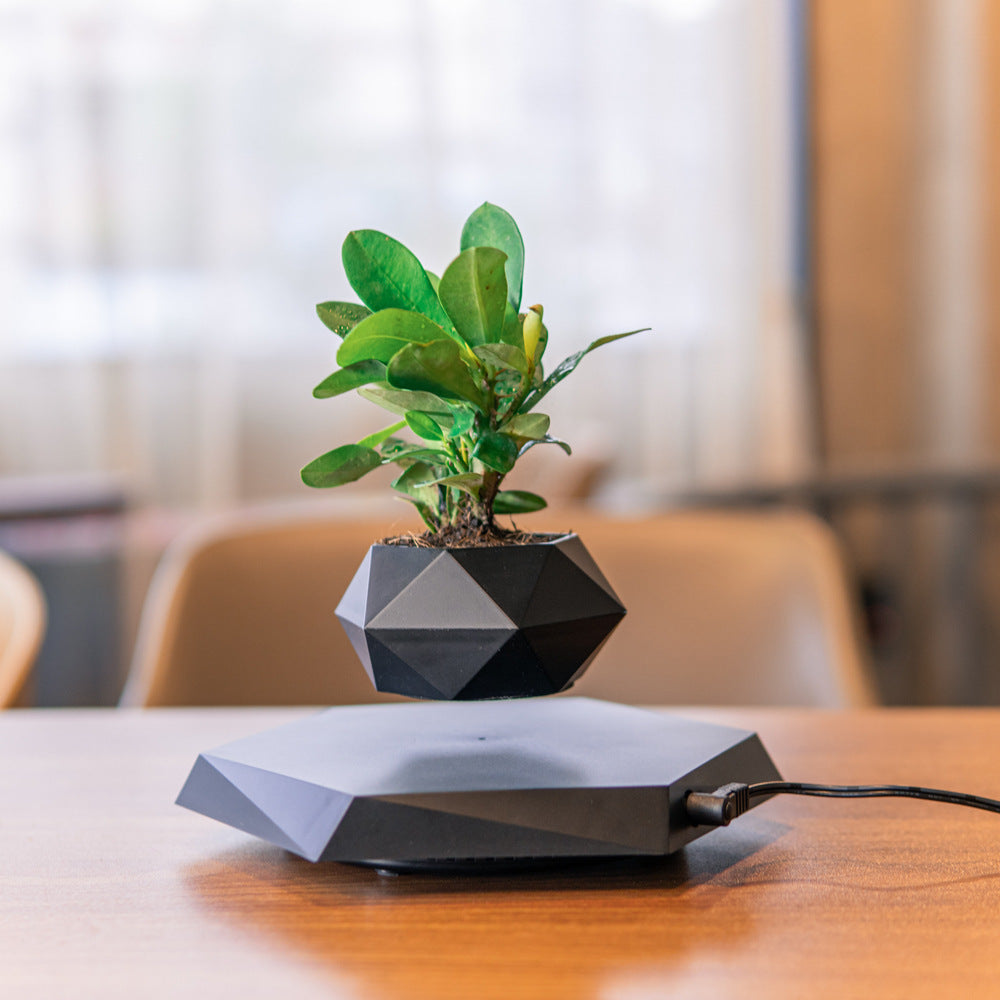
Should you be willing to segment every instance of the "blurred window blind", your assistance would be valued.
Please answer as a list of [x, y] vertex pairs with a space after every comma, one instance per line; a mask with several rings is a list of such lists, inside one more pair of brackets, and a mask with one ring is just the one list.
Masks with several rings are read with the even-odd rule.
[[[0, 336], [0, 472], [113, 471], [126, 474], [154, 500], [213, 503], [295, 490], [295, 463], [335, 444], [362, 416], [309, 406], [309, 390], [331, 366], [334, 346], [312, 312], [317, 300], [354, 297], [340, 271], [339, 246], [349, 228], [376, 227], [400, 238], [437, 271], [455, 254], [462, 219], [485, 198], [507, 207], [523, 226], [527, 247], [525, 300], [544, 302], [554, 356], [576, 350], [597, 335], [649, 325], [655, 332], [620, 345], [616, 356], [585, 364], [552, 407], [554, 420], [581, 421], [606, 442], [617, 475], [642, 482], [698, 482], [795, 472], [806, 458], [800, 346], [793, 305], [793, 125], [791, 0], [510, 0], [502, 5], [444, 0], [342, 2], [10, 0], [0, 6], [0, 287], [5, 305]], [[288, 468], [267, 472], [288, 441], [302, 442]]]

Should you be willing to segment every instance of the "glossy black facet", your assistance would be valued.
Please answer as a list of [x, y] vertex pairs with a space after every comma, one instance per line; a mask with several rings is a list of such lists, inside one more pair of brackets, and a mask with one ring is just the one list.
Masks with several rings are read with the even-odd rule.
[[523, 633], [532, 652], [545, 669], [555, 691], [563, 690], [580, 676], [604, 643], [619, 620], [621, 616], [608, 615], [572, 622], [570, 627], [565, 623], [559, 623], [533, 626], [524, 629]]
[[422, 698], [467, 700], [539, 696], [564, 690], [581, 674], [626, 611], [578, 537], [568, 534], [543, 543], [485, 548], [439, 549], [377, 544], [370, 549], [336, 611], [365, 669], [378, 690]]
[[553, 683], [551, 677], [546, 673], [523, 633], [516, 632], [507, 638], [503, 645], [482, 667], [476, 674], [455, 696], [456, 700], [479, 700], [487, 698], [509, 698], [543, 696], [559, 690]]
[[374, 667], [367, 672], [377, 690], [393, 692], [414, 698], [441, 700], [448, 697], [445, 693], [435, 687], [423, 676], [414, 670], [392, 650], [382, 645], [376, 637], [368, 635], [368, 645], [374, 652]]
[[549, 545], [523, 546], [517, 553], [479, 548], [457, 549], [452, 552], [452, 558], [462, 566], [496, 605], [513, 621], [521, 621], [536, 588], [539, 576], [553, 546]]

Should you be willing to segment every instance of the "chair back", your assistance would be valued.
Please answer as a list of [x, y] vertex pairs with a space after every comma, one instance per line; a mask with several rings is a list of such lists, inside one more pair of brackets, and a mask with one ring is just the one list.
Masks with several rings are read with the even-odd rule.
[[615, 520], [588, 515], [552, 517], [552, 527], [575, 529], [620, 596], [628, 613], [572, 692], [637, 704], [793, 705], [839, 707], [874, 704], [874, 687], [843, 560], [831, 529], [816, 517], [800, 512], [752, 513], [680, 512], [632, 520]]
[[42, 592], [33, 575], [18, 560], [0, 550], [0, 709], [7, 708], [15, 703], [33, 665], [45, 631], [46, 607]]
[[376, 693], [333, 612], [371, 544], [382, 537], [423, 527], [403, 504], [392, 504], [393, 514], [357, 518], [298, 511], [253, 512], [214, 519], [177, 540], [167, 551], [156, 571], [142, 612], [135, 654], [120, 704], [150, 706], [344, 704], [396, 699]]

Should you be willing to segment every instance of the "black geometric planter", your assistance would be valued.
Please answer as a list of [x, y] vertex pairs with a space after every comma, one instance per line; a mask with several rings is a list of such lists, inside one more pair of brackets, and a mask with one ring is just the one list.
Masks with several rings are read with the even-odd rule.
[[445, 549], [375, 544], [371, 547], [335, 612], [377, 690], [434, 700], [469, 700], [539, 696], [565, 690], [581, 675], [623, 616], [625, 608], [577, 536], [572, 533], [529, 545]]

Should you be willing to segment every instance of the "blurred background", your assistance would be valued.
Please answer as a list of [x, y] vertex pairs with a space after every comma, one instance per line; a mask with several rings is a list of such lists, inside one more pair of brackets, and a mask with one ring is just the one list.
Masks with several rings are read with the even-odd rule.
[[1000, 115], [1000, 4], [986, 0], [524, 0], [342, 0], [0, 0], [0, 542], [34, 568], [49, 596], [50, 627], [29, 695], [35, 704], [108, 704], [118, 698], [150, 574], [166, 543], [205, 514], [274, 502], [363, 505], [372, 480], [318, 498], [298, 482], [301, 464], [380, 425], [377, 410], [360, 400], [314, 401], [310, 389], [334, 368], [334, 339], [314, 316], [316, 301], [354, 297], [342, 274], [339, 245], [350, 228], [377, 228], [397, 237], [438, 273], [456, 253], [462, 221], [484, 199], [504, 206], [519, 221], [526, 243], [525, 301], [545, 304], [550, 363], [608, 332], [654, 328], [586, 361], [550, 398], [554, 432], [577, 447], [518, 473], [548, 497], [626, 513], [682, 507], [808, 507], [831, 522], [850, 558], [882, 698], [891, 703], [1000, 703], [1000, 404], [990, 390], [1000, 363]]

